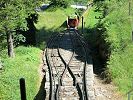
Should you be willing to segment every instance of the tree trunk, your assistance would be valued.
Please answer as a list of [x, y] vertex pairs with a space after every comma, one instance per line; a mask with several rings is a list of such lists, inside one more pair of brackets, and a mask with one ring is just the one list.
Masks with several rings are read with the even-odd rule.
[[12, 33], [8, 32], [10, 33], [7, 33], [7, 40], [8, 52], [8, 56], [13, 58], [14, 57], [15, 57], [13, 44], [13, 37]]

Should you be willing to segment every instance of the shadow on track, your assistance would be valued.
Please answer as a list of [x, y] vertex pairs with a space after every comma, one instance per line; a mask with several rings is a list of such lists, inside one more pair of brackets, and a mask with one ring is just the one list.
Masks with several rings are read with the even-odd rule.
[[46, 97], [45, 84], [46, 79], [44, 75], [44, 78], [42, 80], [39, 91], [38, 92], [34, 99], [35, 100], [45, 100]]

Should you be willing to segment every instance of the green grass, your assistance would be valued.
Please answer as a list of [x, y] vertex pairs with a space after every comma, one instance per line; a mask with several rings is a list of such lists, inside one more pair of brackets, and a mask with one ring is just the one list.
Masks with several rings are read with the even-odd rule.
[[125, 51], [117, 52], [112, 53], [111, 58], [110, 56], [109, 66], [108, 65], [109, 70], [111, 73], [113, 80], [114, 83], [119, 87], [119, 91], [120, 91], [125, 94], [130, 90], [132, 86], [133, 76], [133, 52], [132, 53], [133, 49], [133, 45], [131, 44], [127, 46], [124, 50]]
[[[120, 91], [124, 94], [126, 94], [131, 88], [133, 77], [133, 51], [133, 45], [131, 39], [131, 25], [130, 18], [128, 14], [128, 1], [124, 1], [124, 5], [123, 3], [119, 8], [115, 8], [115, 10], [109, 14], [105, 20], [106, 22], [105, 24], [107, 25], [108, 23], [107, 32], [108, 36], [105, 40], [111, 43], [110, 49], [111, 47], [111, 52], [110, 60], [108, 62], [109, 65], [107, 66], [109, 69], [110, 74], [111, 72], [112, 81], [118, 86], [119, 90]], [[117, 6], [120, 4], [116, 5]]]
[[[90, 42], [88, 43], [92, 43], [90, 44], [95, 45], [100, 38], [99, 37], [99, 33], [98, 35], [96, 31], [97, 29], [97, 25], [99, 21], [99, 19], [96, 19], [100, 16], [101, 16], [102, 13], [100, 12], [95, 12], [95, 10], [96, 6], [94, 4], [94, 6], [87, 10], [86, 13], [83, 14], [84, 18], [85, 25], [84, 30], [84, 31], [83, 35], [86, 40]], [[80, 29], [81, 27], [81, 22], [80, 24]]]
[[26, 81], [27, 96], [27, 100], [33, 100], [33, 99], [37, 93], [38, 89], [39, 74], [38, 71], [39, 66], [40, 62], [40, 49], [32, 47], [22, 47], [22, 46], [15, 49], [16, 57], [12, 59], [7, 57], [6, 54], [7, 54], [6, 51], [3, 51], [2, 55], [1, 55], [3, 63], [4, 66], [2, 71], [0, 73], [0, 100], [20, 100], [20, 94], [19, 79], [23, 77]]
[[98, 12], [93, 11], [95, 10], [95, 6], [93, 7], [89, 9], [88, 10], [83, 16], [84, 16], [85, 26], [85, 28], [89, 28], [87, 27], [92, 28], [98, 23], [98, 19], [95, 18], [98, 17], [102, 14]]
[[69, 15], [74, 13], [74, 9], [70, 8], [65, 9], [61, 8], [60, 9], [56, 9], [53, 11], [49, 10], [43, 11], [45, 12], [41, 12], [37, 13], [39, 14], [39, 19], [37, 24], [36, 25], [37, 29], [42, 29], [44, 26], [46, 30], [48, 30], [52, 28], [54, 30], [60, 27], [64, 22], [64, 20], [65, 22], [68, 16]]

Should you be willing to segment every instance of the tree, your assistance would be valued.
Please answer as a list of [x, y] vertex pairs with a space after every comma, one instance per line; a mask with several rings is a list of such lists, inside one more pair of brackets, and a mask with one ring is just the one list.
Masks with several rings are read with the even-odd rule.
[[68, 7], [71, 1], [72, 0], [49, 0], [51, 1], [51, 5], [58, 7], [64, 7], [64, 8]]
[[22, 27], [20, 28], [24, 28], [26, 27], [26, 23], [24, 18], [23, 18], [22, 14], [24, 14], [23, 11], [24, 10], [21, 10], [23, 6], [19, 4], [21, 3], [18, 1], [17, 3], [16, 0], [13, 1], [7, 0], [2, 2], [2, 6], [0, 10], [1, 24], [1, 29], [3, 33], [3, 34], [7, 36], [7, 41], [8, 53], [9, 57], [14, 57], [13, 44], [13, 34], [14, 34], [16, 29]]
[[28, 18], [31, 14], [36, 13], [34, 9], [40, 4], [41, 0], [1, 0], [0, 5], [1, 6], [0, 11], [0, 31], [2, 35], [6, 35], [7, 37], [7, 41], [8, 53], [9, 57], [13, 57], [15, 56], [14, 53], [14, 49], [13, 51], [14, 46], [13, 43], [13, 39], [14, 35], [18, 35], [17, 32], [18, 31], [23, 31], [28, 29], [27, 25], [27, 21], [26, 18]]

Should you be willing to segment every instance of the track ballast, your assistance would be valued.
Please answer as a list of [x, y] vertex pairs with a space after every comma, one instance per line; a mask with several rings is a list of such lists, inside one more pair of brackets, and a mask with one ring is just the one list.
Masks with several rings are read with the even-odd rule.
[[47, 64], [46, 73], [46, 81], [45, 85], [46, 93], [46, 100], [93, 100], [94, 96], [93, 94], [94, 94], [92, 89], [93, 85], [93, 78], [94, 80], [93, 72], [93, 68], [91, 64], [89, 64], [88, 59], [88, 53], [85, 44], [76, 30], [66, 30], [62, 32], [53, 36], [49, 41], [45, 52], [45, 56]]

